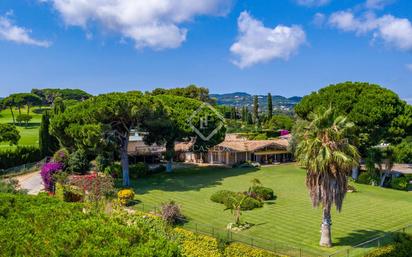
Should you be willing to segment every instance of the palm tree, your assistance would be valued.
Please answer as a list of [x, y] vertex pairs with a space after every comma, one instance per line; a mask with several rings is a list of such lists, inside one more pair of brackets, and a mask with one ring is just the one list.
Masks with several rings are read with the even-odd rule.
[[307, 169], [306, 184], [314, 207], [322, 206], [323, 210], [320, 245], [328, 247], [332, 247], [331, 234], [331, 208], [334, 203], [337, 210], [341, 211], [343, 200], [347, 191], [348, 182], [347, 177], [350, 173], [353, 167], [358, 166], [360, 157], [357, 148], [350, 143], [347, 136], [349, 131], [353, 124], [347, 121], [347, 118], [342, 116], [336, 117], [332, 109], [330, 108], [325, 111], [321, 111], [310, 115], [309, 119], [303, 127], [298, 132], [299, 143], [296, 150], [296, 158], [300, 164]]

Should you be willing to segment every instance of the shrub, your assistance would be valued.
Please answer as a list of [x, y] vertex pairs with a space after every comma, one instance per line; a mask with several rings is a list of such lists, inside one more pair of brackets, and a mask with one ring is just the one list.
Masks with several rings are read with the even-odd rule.
[[67, 167], [69, 171], [75, 172], [83, 174], [87, 171], [88, 171], [90, 167], [90, 163], [87, 157], [87, 155], [85, 151], [81, 149], [80, 149], [70, 154], [67, 163], [68, 167]]
[[149, 174], [149, 170], [147, 165], [141, 162], [139, 163], [135, 163], [137, 164], [130, 165], [129, 169], [129, 173], [131, 178], [134, 179], [145, 177]]
[[40, 161], [42, 159], [42, 155], [39, 149], [40, 148], [29, 146], [18, 146], [17, 148], [13, 149], [1, 150], [0, 153], [0, 170], [2, 169], [6, 169], [10, 168], [29, 163], [32, 163]]
[[235, 197], [236, 195], [236, 193], [231, 191], [225, 190], [220, 190], [212, 194], [211, 198], [210, 196], [211, 201], [218, 203], [219, 203], [223, 204], [227, 199], [231, 197]]
[[170, 202], [163, 203], [161, 207], [161, 213], [162, 219], [168, 223], [173, 225], [174, 224], [181, 223], [184, 217], [181, 213], [181, 209], [179, 205], [173, 201], [168, 201]]
[[96, 158], [96, 165], [97, 171], [102, 172], [108, 167], [109, 167], [110, 163], [111, 163], [111, 159], [102, 154], [98, 154]]
[[53, 176], [56, 172], [61, 171], [63, 167], [62, 164], [54, 162], [51, 162], [44, 164], [41, 169], [40, 175], [41, 175], [44, 186], [46, 191], [50, 192], [54, 192], [54, 182]]
[[115, 163], [105, 168], [104, 171], [105, 174], [108, 175], [112, 176], [114, 178], [120, 178], [122, 175], [122, 168], [120, 164], [119, 163]]
[[[259, 208], [263, 206], [263, 203], [260, 201], [251, 197], [246, 197], [248, 198], [244, 199], [241, 205], [241, 210], [251, 210], [257, 208]], [[225, 207], [229, 209], [233, 209], [233, 204], [236, 202], [241, 201], [241, 200], [244, 196], [244, 194], [240, 193], [236, 193], [236, 195], [237, 196], [228, 198], [224, 203]]]
[[268, 138], [266, 133], [262, 133], [257, 135], [252, 139], [255, 140], [267, 140]]
[[392, 178], [390, 184], [391, 188], [399, 190], [408, 190], [409, 186], [409, 182], [410, 180], [406, 177], [401, 177], [397, 178]]
[[410, 235], [402, 233], [395, 233], [392, 235], [394, 243], [376, 249], [364, 256], [367, 257], [409, 257], [412, 252], [412, 235]]
[[63, 148], [59, 150], [53, 155], [53, 159], [55, 163], [56, 162], [62, 164], [64, 168], [67, 167], [70, 154], [69, 153], [67, 149]]
[[[232, 209], [233, 205], [236, 201], [240, 201], [244, 196], [244, 194], [242, 193], [238, 193], [226, 190], [222, 190], [215, 192], [210, 198], [213, 202], [220, 203], [224, 204], [228, 209]], [[263, 204], [260, 200], [252, 198], [253, 197], [248, 197], [242, 202], [241, 209], [242, 210], [251, 210], [255, 208], [258, 208], [263, 206]]]
[[231, 243], [225, 248], [224, 252], [224, 256], [227, 257], [236, 257], [240, 256], [257, 257], [275, 257], [279, 256], [274, 253], [260, 249], [248, 246], [240, 243], [234, 242], [235, 243]]
[[131, 200], [133, 200], [135, 195], [134, 191], [131, 189], [122, 189], [124, 190], [120, 190], [117, 194], [119, 203], [123, 206], [127, 206]]
[[85, 215], [82, 210], [84, 204], [76, 203], [67, 203], [51, 197], [43, 196], [35, 196], [0, 194], [0, 242], [1, 256], [100, 256], [180, 256], [180, 252], [177, 239], [171, 236], [167, 226], [159, 219], [152, 218], [145, 214], [139, 213], [132, 215], [125, 213], [115, 213], [111, 216], [100, 213], [89, 213]]
[[274, 191], [270, 188], [265, 187], [261, 186], [252, 186], [250, 190], [250, 192], [251, 192], [255, 193], [258, 199], [265, 200], [271, 200], [275, 199]]
[[356, 182], [362, 184], [373, 185], [371, 184], [377, 185], [379, 181], [379, 177], [378, 179], [377, 176], [372, 174], [369, 172], [364, 172], [360, 174], [357, 179]]
[[14, 179], [6, 179], [4, 180], [0, 180], [0, 193], [14, 193], [12, 194], [21, 193], [26, 193], [26, 190], [20, 189], [18, 180]]
[[114, 185], [112, 177], [105, 175], [100, 175], [95, 173], [88, 175], [80, 175], [70, 176], [66, 188], [66, 190], [76, 195], [79, 195], [79, 189], [81, 195], [84, 195], [85, 199], [90, 202], [96, 202], [104, 199], [112, 195], [114, 191]]
[[194, 234], [194, 233], [181, 228], [175, 228], [174, 231], [178, 236], [181, 243], [181, 249], [183, 257], [184, 256], [199, 257], [209, 256], [207, 257], [223, 257], [222, 253], [219, 250], [218, 244], [218, 240], [215, 238], [207, 236]]

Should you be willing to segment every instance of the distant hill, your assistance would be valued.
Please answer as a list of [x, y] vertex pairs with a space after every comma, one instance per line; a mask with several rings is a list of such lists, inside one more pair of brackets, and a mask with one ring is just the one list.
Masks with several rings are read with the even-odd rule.
[[[252, 107], [253, 105], [253, 95], [243, 92], [233, 92], [235, 93], [219, 94], [210, 94], [210, 97], [216, 99], [217, 105], [223, 105], [239, 107], [245, 106]], [[272, 101], [274, 109], [285, 110], [292, 110], [295, 105], [301, 101], [302, 97], [295, 96], [288, 98], [283, 96], [277, 95], [272, 95]], [[267, 95], [258, 95], [259, 102], [259, 106], [261, 110], [265, 110], [267, 107]]]

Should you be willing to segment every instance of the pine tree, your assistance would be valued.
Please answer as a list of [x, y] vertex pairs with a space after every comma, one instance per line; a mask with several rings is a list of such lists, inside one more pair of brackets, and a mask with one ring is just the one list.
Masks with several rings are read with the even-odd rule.
[[268, 114], [267, 118], [269, 118], [266, 120], [270, 121], [272, 118], [273, 114], [273, 110], [272, 97], [271, 93], [268, 93], [268, 98], [267, 102], [268, 106]]

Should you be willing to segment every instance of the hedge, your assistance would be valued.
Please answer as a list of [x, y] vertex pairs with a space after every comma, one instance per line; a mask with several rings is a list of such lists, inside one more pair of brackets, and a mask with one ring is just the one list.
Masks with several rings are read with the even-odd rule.
[[380, 247], [365, 255], [365, 257], [410, 257], [412, 252], [412, 235], [410, 235], [402, 233], [395, 233], [392, 235], [394, 242], [394, 243], [381, 247]]
[[[233, 209], [233, 205], [234, 201], [239, 201], [246, 196], [242, 193], [238, 193], [226, 190], [221, 190], [213, 193], [210, 199], [214, 202], [223, 204], [229, 209]], [[242, 210], [250, 210], [264, 206], [262, 202], [258, 200], [248, 196], [243, 201], [241, 207]]]
[[37, 162], [41, 160], [42, 159], [42, 155], [39, 148], [31, 146], [18, 146], [17, 148], [13, 149], [0, 150], [0, 170], [2, 169], [6, 169], [14, 167], [25, 164]]

